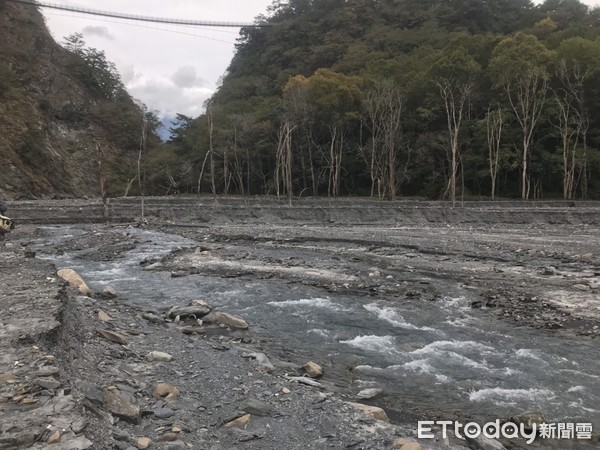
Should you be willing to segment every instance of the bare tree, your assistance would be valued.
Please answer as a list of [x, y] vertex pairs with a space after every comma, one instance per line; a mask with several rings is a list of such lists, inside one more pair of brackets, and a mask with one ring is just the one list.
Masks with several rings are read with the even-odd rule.
[[280, 187], [283, 187], [283, 191], [287, 196], [289, 206], [292, 205], [293, 190], [292, 179], [292, 133], [295, 127], [290, 126], [289, 121], [285, 121], [281, 126], [278, 135], [278, 143], [276, 153], [275, 185], [277, 196], [280, 197]]
[[[239, 114], [233, 114], [231, 117], [233, 132], [231, 139], [231, 144], [233, 152], [233, 174], [234, 180], [237, 185], [240, 192], [244, 196], [250, 192], [249, 174], [250, 170], [249, 150], [247, 148], [244, 153], [241, 143], [241, 135], [248, 130], [249, 122], [247, 115]], [[244, 177], [244, 166], [246, 166], [247, 173], [245, 181]]]
[[531, 146], [533, 139], [533, 134], [542, 112], [546, 97], [548, 87], [546, 74], [544, 68], [534, 68], [525, 71], [517, 78], [511, 82], [506, 84], [505, 91], [506, 89], [510, 104], [521, 127], [522, 133], [522, 149], [521, 196], [523, 200], [529, 199], [530, 191], [529, 164]]
[[553, 91], [554, 99], [558, 109], [558, 122], [551, 124], [558, 130], [561, 137], [562, 153], [563, 189], [563, 199], [568, 200], [573, 198], [575, 175], [577, 159], [579, 139], [581, 134], [581, 127], [574, 106], [575, 99], [571, 93], [565, 89], [558, 89]]
[[438, 88], [441, 96], [444, 102], [447, 120], [447, 125], [450, 143], [450, 173], [447, 191], [450, 190], [450, 198], [454, 207], [456, 200], [456, 179], [458, 170], [459, 152], [459, 135], [463, 118], [466, 111], [466, 106], [475, 85], [469, 81], [459, 81], [453, 78], [442, 78], [435, 81], [434, 82]]
[[144, 106], [142, 109], [142, 116], [141, 133], [139, 150], [137, 164], [137, 173], [138, 185], [141, 198], [141, 219], [144, 219], [145, 211], [145, 199], [144, 186], [142, 174], [142, 158], [145, 153], [147, 149], [148, 127], [148, 121], [147, 112]]
[[206, 110], [206, 115], [208, 123], [209, 139], [209, 148], [204, 159], [198, 180], [197, 191], [198, 197], [201, 192], [201, 185], [205, 164], [208, 158], [209, 162], [211, 181], [211, 188], [215, 205], [217, 202], [215, 176], [215, 171], [214, 148], [213, 144], [214, 132], [213, 109], [210, 101], [205, 102]]
[[[587, 139], [590, 123], [589, 113], [586, 106], [584, 84], [593, 72], [592, 67], [584, 65], [577, 60], [573, 60], [569, 65], [564, 58], [559, 60], [557, 70], [557, 78], [561, 81], [563, 88], [555, 92], [555, 98], [560, 110], [559, 124], [564, 121], [568, 123], [561, 133], [563, 148], [563, 193], [566, 199], [572, 199], [574, 192], [575, 168], [580, 163], [576, 159], [577, 146], [580, 138], [582, 146], [581, 159], [581, 181], [582, 197], [586, 199], [588, 181], [587, 172], [588, 146]], [[563, 134], [569, 129], [574, 133], [570, 137]]]
[[370, 154], [368, 160], [369, 171], [371, 179], [371, 194], [373, 198], [376, 184], [379, 196], [381, 196], [380, 186], [383, 182], [383, 192], [390, 200], [394, 200], [397, 190], [397, 182], [396, 178], [397, 166], [397, 153], [403, 106], [403, 96], [392, 80], [383, 80], [376, 83], [374, 87], [367, 92], [364, 102], [364, 106], [369, 119], [371, 134]]
[[181, 184], [186, 175], [192, 172], [192, 166], [191, 162], [186, 160], [181, 165], [177, 174], [177, 180], [170, 167], [167, 164], [164, 168], [169, 184], [167, 187], [166, 195], [169, 195], [172, 189], [176, 194], [179, 194]]
[[104, 168], [104, 162], [105, 158], [104, 153], [101, 146], [98, 138], [95, 138], [96, 151], [98, 168], [99, 186], [100, 193], [103, 206], [103, 216], [107, 218], [109, 214], [108, 201], [108, 194], [106, 188], [106, 176]]
[[497, 178], [500, 166], [499, 161], [501, 146], [501, 141], [503, 122], [503, 113], [500, 107], [498, 107], [494, 110], [488, 109], [485, 119], [487, 132], [488, 154], [488, 159], [491, 182], [491, 196], [492, 200], [495, 200]]

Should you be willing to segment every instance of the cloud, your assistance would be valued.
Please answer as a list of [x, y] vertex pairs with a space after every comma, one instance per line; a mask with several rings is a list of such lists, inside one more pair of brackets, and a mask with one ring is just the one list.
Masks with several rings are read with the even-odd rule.
[[178, 68], [171, 77], [171, 79], [175, 84], [177, 86], [183, 88], [200, 87], [207, 86], [208, 83], [202, 78], [197, 76], [196, 70], [193, 66], [187, 65]]
[[87, 26], [82, 29], [82, 34], [87, 37], [90, 36], [96, 36], [104, 38], [110, 40], [114, 40], [114, 36], [110, 32], [108, 28], [103, 26]]
[[139, 74], [136, 73], [133, 64], [124, 63], [122, 64], [118, 64], [119, 72], [122, 80], [125, 85], [131, 84], [136, 78]]
[[195, 118], [203, 112], [203, 103], [213, 94], [213, 90], [203, 86], [180, 87], [171, 78], [164, 76], [158, 76], [146, 77], [138, 73], [131, 82], [126, 85], [129, 93], [135, 98], [139, 99], [152, 109], [158, 111], [160, 117], [175, 116], [176, 113], [181, 113]]
[[[87, 46], [104, 51], [108, 60], [115, 63], [130, 94], [143, 102], [151, 109], [159, 112], [160, 117], [171, 116], [180, 113], [195, 117], [203, 112], [203, 103], [217, 87], [218, 81], [228, 66], [234, 53], [234, 43], [240, 31], [236, 28], [171, 26], [167, 24], [148, 24], [131, 21], [115, 21], [114, 19], [83, 15], [67, 15], [48, 8], [42, 8], [51, 32], [60, 42], [61, 38], [80, 31], [84, 34]], [[236, 0], [205, 2], [194, 0], [146, 0], [142, 2], [125, 2], [121, 0], [64, 0], [62, 3], [93, 9], [156, 17], [184, 18], [213, 21], [238, 21], [251, 22], [253, 18], [266, 10], [273, 0]]]

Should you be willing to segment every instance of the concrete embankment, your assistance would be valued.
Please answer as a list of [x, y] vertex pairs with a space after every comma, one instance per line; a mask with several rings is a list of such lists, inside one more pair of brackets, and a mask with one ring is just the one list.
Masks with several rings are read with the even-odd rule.
[[[600, 202], [530, 202], [508, 201], [491, 202], [480, 201], [459, 203], [454, 207], [448, 202], [419, 201], [409, 200], [389, 202], [358, 198], [346, 198], [337, 200], [319, 199], [300, 199], [293, 202], [291, 208], [286, 202], [270, 197], [243, 198], [235, 197], [219, 197], [216, 201], [211, 197], [148, 197], [143, 200], [143, 214], [145, 218], [162, 220], [182, 224], [270, 223], [275, 224], [379, 224], [405, 226], [447, 224], [454, 225], [551, 224], [596, 225], [600, 223]], [[20, 201], [11, 202], [9, 214], [17, 223], [77, 223], [124, 222], [134, 221], [142, 216], [142, 198], [111, 198], [106, 208], [99, 200], [83, 200], [79, 199]]]

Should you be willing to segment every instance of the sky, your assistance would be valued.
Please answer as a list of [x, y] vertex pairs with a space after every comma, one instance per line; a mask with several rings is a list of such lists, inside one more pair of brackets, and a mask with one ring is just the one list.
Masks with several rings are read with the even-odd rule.
[[[46, 8], [41, 8], [48, 27], [55, 40], [60, 43], [68, 36], [76, 32], [83, 34], [86, 45], [104, 51], [108, 60], [114, 62], [128, 91], [134, 98], [142, 101], [162, 118], [173, 118], [177, 112], [196, 118], [202, 112], [204, 101], [212, 95], [235, 53], [234, 44], [239, 34], [239, 28], [220, 28], [180, 26], [127, 21], [119, 19], [105, 18]], [[273, 0], [51, 0], [49, 3], [106, 11], [149, 16], [193, 20], [252, 23], [257, 15], [266, 13]]]
[[[130, 94], [143, 102], [163, 119], [173, 118], [178, 112], [195, 118], [202, 113], [204, 101], [212, 95], [218, 85], [220, 77], [224, 74], [234, 54], [234, 43], [239, 34], [239, 28], [218, 28], [177, 26], [128, 21], [84, 15], [65, 11], [42, 8], [48, 26], [57, 43], [63, 41], [64, 37], [76, 32], [82, 33], [88, 46], [104, 51], [108, 59], [115, 63]], [[99, 10], [156, 17], [231, 22], [252, 22], [256, 16], [266, 13], [273, 0], [51, 0], [55, 3]], [[583, 0], [587, 5], [600, 6], [600, 0]]]

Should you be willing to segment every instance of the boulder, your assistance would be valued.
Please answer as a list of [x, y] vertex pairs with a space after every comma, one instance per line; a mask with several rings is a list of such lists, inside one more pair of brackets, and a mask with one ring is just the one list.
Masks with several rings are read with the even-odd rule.
[[71, 287], [79, 290], [83, 295], [90, 296], [92, 292], [83, 279], [75, 270], [67, 268], [61, 269], [57, 272], [58, 276], [69, 283]]
[[223, 325], [239, 329], [248, 329], [248, 323], [242, 318], [238, 316], [232, 314], [221, 312], [212, 312], [205, 317], [205, 320], [208, 322], [219, 325]]
[[211, 307], [203, 302], [203, 304], [193, 304], [186, 306], [173, 306], [167, 313], [167, 318], [175, 318], [179, 316], [181, 318], [192, 317], [197, 319], [203, 317], [207, 315], [211, 312]]
[[348, 402], [348, 404], [357, 409], [361, 411], [372, 418], [386, 422], [389, 422], [389, 418], [383, 409], [375, 406], [367, 405], [359, 403]]
[[368, 389], [361, 390], [357, 395], [357, 398], [362, 400], [366, 400], [371, 399], [379, 395], [383, 392], [382, 389], [372, 388]]
[[312, 361], [309, 361], [302, 367], [311, 378], [318, 378], [322, 376], [324, 372], [321, 366], [316, 363]]
[[141, 421], [141, 413], [139, 408], [125, 399], [117, 389], [109, 389], [105, 391], [104, 398], [104, 405], [111, 414], [125, 421], [135, 424], [139, 424]]

